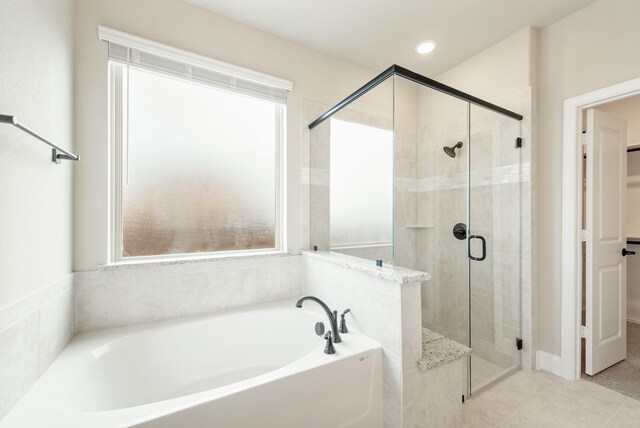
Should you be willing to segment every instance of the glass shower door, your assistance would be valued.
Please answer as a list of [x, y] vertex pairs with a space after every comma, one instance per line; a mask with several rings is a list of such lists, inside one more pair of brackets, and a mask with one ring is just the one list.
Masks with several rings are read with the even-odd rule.
[[471, 394], [509, 374], [521, 366], [521, 274], [522, 244], [521, 240], [522, 180], [521, 150], [516, 139], [520, 136], [520, 122], [481, 107], [469, 105], [469, 122], [468, 183], [468, 256], [469, 286], [468, 290], [470, 346], [474, 351], [470, 359], [470, 369], [469, 390]]
[[519, 121], [401, 77], [395, 76], [394, 81], [393, 113], [394, 163], [394, 197], [393, 260], [396, 265], [431, 273], [431, 280], [421, 283], [422, 327], [472, 348], [474, 352], [468, 361], [468, 376], [461, 388], [466, 397], [521, 367], [517, 339], [522, 337], [520, 328], [521, 252], [521, 206], [522, 182], [521, 149], [516, 147], [516, 139], [521, 135]]

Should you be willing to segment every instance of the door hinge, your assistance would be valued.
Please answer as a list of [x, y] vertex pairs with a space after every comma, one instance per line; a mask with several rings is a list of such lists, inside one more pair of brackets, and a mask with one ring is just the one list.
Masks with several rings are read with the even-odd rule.
[[580, 241], [583, 242], [590, 242], [592, 238], [592, 235], [590, 230], [584, 230], [584, 229], [580, 231]]
[[462, 395], [462, 403], [466, 402], [465, 401], [465, 397], [466, 396]]
[[522, 350], [523, 348], [523, 339], [521, 338], [516, 338], [516, 346], [517, 350]]
[[517, 137], [516, 139], [515, 146], [517, 148], [521, 148], [522, 146], [522, 139], [521, 137]]
[[580, 328], [580, 337], [585, 339], [589, 337], [590, 337], [591, 330], [587, 326], [581, 325]]

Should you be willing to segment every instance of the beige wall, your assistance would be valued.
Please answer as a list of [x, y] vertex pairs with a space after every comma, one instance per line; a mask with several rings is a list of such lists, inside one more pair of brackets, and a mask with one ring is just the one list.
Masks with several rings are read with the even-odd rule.
[[[56, 281], [72, 271], [72, 174], [77, 165], [67, 161], [58, 166], [51, 161], [51, 150], [41, 142], [9, 125], [0, 125], [0, 282], [0, 308], [10, 305], [38, 289]], [[73, 43], [72, 2], [53, 0], [3, 0], [0, 21], [0, 114], [16, 115], [23, 123], [65, 148], [72, 149], [72, 93]]]
[[539, 197], [538, 216], [539, 267], [539, 314], [538, 329], [539, 349], [554, 354], [560, 354], [561, 320], [561, 259], [562, 147], [563, 101], [568, 98], [635, 78], [640, 77], [640, 2], [636, 0], [601, 0], [539, 31], [538, 43], [538, 137], [537, 164]]
[[79, 0], [76, 9], [76, 123], [75, 134], [83, 161], [77, 170], [75, 211], [77, 232], [75, 239], [75, 271], [89, 270], [107, 262], [108, 216], [107, 46], [97, 38], [97, 25], [103, 25], [213, 58], [293, 81], [294, 87], [288, 99], [288, 213], [289, 248], [294, 251], [300, 248], [301, 234], [300, 142], [303, 129], [302, 116], [303, 98], [329, 105], [335, 103], [373, 77], [376, 72], [312, 50], [178, 0], [140, 0], [133, 2], [125, 0]]
[[535, 78], [535, 60], [536, 30], [532, 28], [524, 28], [516, 33], [460, 64], [435, 77], [436, 80], [491, 102], [497, 103], [505, 97], [533, 85]]

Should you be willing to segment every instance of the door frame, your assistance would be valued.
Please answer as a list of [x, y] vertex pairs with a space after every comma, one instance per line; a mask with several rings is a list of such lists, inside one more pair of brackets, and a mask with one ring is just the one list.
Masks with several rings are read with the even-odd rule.
[[583, 124], [582, 115], [583, 110], [636, 95], [640, 95], [640, 78], [638, 78], [564, 100], [563, 135], [562, 230], [562, 240], [561, 349], [559, 364], [548, 365], [551, 372], [568, 379], [579, 379], [581, 374], [581, 335], [582, 287], [582, 243], [580, 234], [582, 219], [583, 190], [582, 135]]

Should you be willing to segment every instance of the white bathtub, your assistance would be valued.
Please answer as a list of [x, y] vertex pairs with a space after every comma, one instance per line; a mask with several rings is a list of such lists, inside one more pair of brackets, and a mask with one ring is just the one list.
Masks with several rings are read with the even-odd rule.
[[330, 427], [377, 428], [382, 426], [381, 346], [356, 330], [345, 334], [334, 355], [323, 354], [324, 340], [315, 335], [314, 326], [319, 319], [328, 325], [325, 315], [317, 312], [313, 302], [305, 302], [304, 309], [295, 309], [293, 300], [183, 320], [109, 330], [77, 336], [19, 403], [0, 423], [0, 427], [177, 427], [184, 428], [197, 427], [326, 428]]

